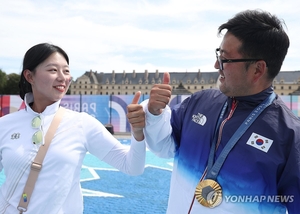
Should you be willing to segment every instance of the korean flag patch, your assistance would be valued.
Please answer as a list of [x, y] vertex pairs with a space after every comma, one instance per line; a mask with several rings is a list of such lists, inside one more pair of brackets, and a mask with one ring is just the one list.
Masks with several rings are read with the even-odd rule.
[[247, 143], [249, 145], [266, 153], [267, 153], [273, 142], [273, 140], [267, 138], [255, 133], [252, 133], [252, 134], [248, 140]]

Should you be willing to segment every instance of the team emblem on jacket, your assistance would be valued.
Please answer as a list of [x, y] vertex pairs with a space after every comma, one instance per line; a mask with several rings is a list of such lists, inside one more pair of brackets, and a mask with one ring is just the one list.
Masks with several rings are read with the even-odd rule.
[[252, 133], [252, 134], [249, 139], [248, 138], [247, 144], [255, 148], [267, 153], [271, 146], [273, 142], [274, 141], [258, 134], [254, 133]]
[[192, 117], [192, 121], [198, 124], [203, 126], [206, 122], [207, 120], [206, 116], [202, 114], [198, 113], [197, 115], [193, 115]]

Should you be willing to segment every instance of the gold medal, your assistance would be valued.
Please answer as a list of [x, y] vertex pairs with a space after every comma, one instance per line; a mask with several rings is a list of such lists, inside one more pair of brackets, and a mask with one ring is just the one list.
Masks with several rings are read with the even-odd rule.
[[211, 179], [206, 179], [200, 182], [199, 182], [196, 188], [195, 193], [196, 198], [200, 204], [206, 207], [213, 208], [219, 205], [222, 201], [222, 189], [220, 185], [215, 181]]

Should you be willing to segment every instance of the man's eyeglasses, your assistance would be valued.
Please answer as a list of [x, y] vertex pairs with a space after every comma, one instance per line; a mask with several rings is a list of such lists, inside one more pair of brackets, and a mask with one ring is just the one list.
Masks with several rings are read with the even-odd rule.
[[32, 137], [32, 143], [37, 145], [38, 144], [43, 143], [43, 133], [41, 123], [42, 125], [42, 121], [40, 116], [38, 116], [32, 119], [32, 123], [31, 124], [32, 128], [38, 128], [39, 130], [34, 133]]
[[223, 70], [223, 63], [228, 63], [243, 62], [249, 62], [254, 61], [252, 62], [261, 60], [263, 59], [252, 59], [254, 58], [250, 59], [252, 58], [248, 59], [221, 59], [220, 54], [219, 55], [220, 48], [218, 48], [215, 50], [217, 61], [218, 61], [220, 70]]

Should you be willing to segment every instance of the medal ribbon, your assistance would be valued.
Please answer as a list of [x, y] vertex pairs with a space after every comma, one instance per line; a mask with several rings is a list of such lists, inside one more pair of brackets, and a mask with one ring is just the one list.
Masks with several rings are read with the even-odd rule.
[[219, 118], [218, 121], [212, 145], [210, 151], [208, 163], [207, 168], [207, 172], [206, 179], [209, 179], [216, 180], [217, 177], [222, 166], [225, 161], [226, 158], [231, 150], [235, 145], [240, 138], [251, 125], [255, 120], [263, 111], [266, 108], [272, 103], [276, 96], [274, 92], [268, 96], [264, 101], [255, 108], [239, 127], [223, 149], [221, 153], [213, 165], [213, 162], [214, 158], [217, 139], [217, 132], [218, 130], [228, 104], [226, 102], [223, 107]]

